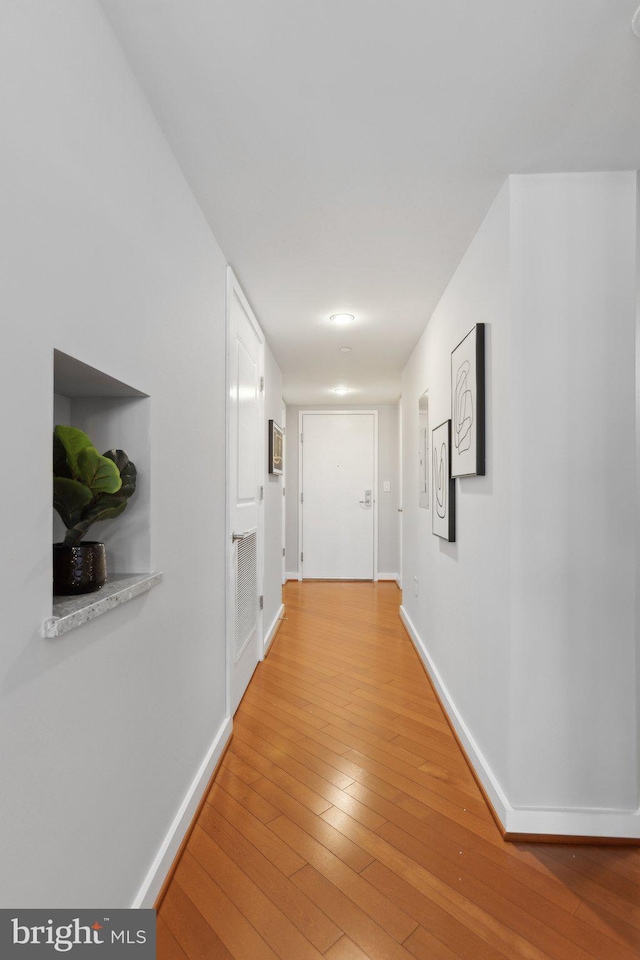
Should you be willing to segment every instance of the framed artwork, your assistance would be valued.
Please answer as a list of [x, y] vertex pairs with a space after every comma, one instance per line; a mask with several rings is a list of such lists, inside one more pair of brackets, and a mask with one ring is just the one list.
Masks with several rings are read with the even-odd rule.
[[451, 420], [447, 420], [432, 431], [432, 530], [434, 534], [450, 542], [455, 542], [455, 482], [451, 475]]
[[451, 353], [451, 396], [452, 442], [451, 477], [485, 475], [485, 402], [484, 323], [478, 323]]
[[284, 433], [281, 427], [273, 420], [269, 420], [269, 473], [282, 476], [284, 464]]

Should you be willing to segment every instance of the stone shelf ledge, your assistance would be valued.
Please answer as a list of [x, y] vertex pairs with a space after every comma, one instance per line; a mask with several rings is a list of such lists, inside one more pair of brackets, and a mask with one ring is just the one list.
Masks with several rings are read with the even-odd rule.
[[54, 598], [52, 616], [44, 621], [43, 628], [45, 638], [58, 637], [147, 591], [162, 581], [163, 576], [161, 572], [154, 573], [134, 574], [128, 573], [112, 575], [100, 591], [76, 596], [69, 596]]

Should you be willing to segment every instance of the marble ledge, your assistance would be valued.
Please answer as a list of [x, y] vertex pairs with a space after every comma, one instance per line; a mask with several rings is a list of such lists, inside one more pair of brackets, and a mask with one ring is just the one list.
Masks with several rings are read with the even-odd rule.
[[112, 575], [100, 591], [83, 595], [54, 598], [52, 616], [44, 621], [43, 627], [44, 637], [49, 638], [58, 637], [147, 591], [162, 581], [163, 576], [161, 572], [156, 573], [134, 574], [126, 573]]

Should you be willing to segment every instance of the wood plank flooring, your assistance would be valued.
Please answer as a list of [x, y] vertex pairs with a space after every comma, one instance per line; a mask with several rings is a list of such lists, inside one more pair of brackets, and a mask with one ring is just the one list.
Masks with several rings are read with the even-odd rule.
[[160, 909], [158, 920], [158, 960], [361, 960], [637, 960], [640, 956], [640, 852], [637, 848], [512, 844], [503, 842], [444, 717], [398, 615], [400, 594], [394, 583], [289, 583], [285, 589], [286, 619], [265, 662], [258, 667], [234, 719], [233, 739]]

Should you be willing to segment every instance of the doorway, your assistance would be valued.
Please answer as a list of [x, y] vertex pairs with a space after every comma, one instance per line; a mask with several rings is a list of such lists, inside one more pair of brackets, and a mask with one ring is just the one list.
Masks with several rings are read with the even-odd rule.
[[377, 411], [359, 410], [355, 411], [301, 411], [299, 416], [300, 448], [299, 460], [300, 508], [299, 514], [301, 579], [377, 580], [377, 496], [378, 428]]

